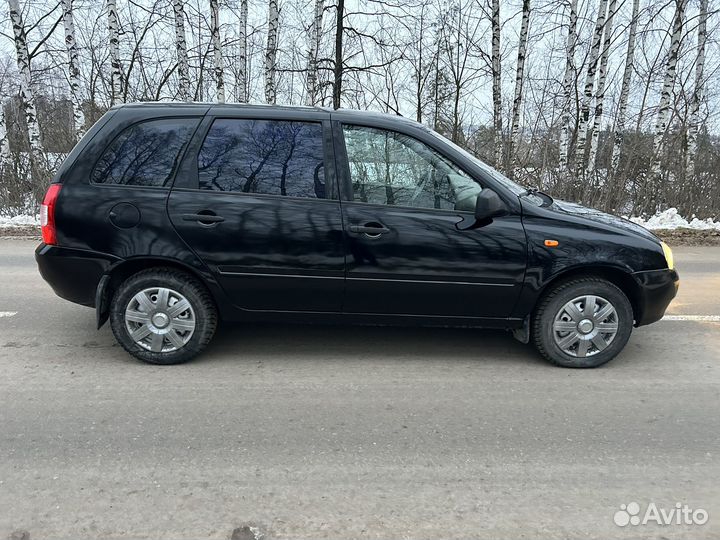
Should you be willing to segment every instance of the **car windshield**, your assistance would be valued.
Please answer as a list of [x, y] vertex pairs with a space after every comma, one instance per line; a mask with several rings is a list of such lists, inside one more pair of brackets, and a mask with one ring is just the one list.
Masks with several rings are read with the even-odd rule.
[[427, 131], [434, 137], [451, 146], [469, 159], [486, 173], [513, 193], [518, 196], [524, 195], [528, 192], [527, 188], [515, 182], [482, 161], [464, 149], [438, 133], [428, 128]]

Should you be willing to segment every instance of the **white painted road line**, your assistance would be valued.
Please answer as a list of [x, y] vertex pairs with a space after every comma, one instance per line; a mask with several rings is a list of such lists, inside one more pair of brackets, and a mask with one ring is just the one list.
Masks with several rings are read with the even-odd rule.
[[18, 312], [10, 311], [0, 311], [0, 318], [5, 317], [11, 317], [16, 315], [17, 313]]
[[720, 322], [720, 315], [667, 315], [662, 318], [663, 321], [693, 321]]

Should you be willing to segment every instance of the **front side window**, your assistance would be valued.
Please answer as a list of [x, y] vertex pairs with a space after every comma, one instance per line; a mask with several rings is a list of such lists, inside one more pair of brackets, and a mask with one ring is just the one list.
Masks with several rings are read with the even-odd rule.
[[218, 119], [213, 122], [198, 156], [199, 188], [207, 190], [226, 191], [296, 197], [325, 198], [324, 162], [322, 128], [321, 123], [287, 121], [240, 119]]
[[400, 133], [373, 128], [349, 125], [344, 125], [343, 130], [350, 171], [354, 201], [394, 206], [467, 211], [474, 212], [477, 196], [481, 190], [480, 185], [452, 163], [434, 150], [416, 139]]
[[92, 173], [92, 181], [96, 183], [159, 187], [166, 186], [171, 178], [184, 149], [197, 125], [198, 119], [192, 118], [162, 119], [143, 122], [128, 127], [112, 142], [101, 156]]

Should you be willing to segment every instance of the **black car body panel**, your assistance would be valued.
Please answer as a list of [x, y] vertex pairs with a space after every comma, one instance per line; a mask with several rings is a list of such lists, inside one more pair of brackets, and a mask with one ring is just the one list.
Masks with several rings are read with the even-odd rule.
[[[56, 208], [57, 246], [41, 246], [35, 251], [40, 271], [60, 297], [98, 309], [98, 324], [104, 322], [112, 292], [120, 277], [147, 266], [168, 265], [188, 271], [207, 286], [224, 320], [286, 320], [380, 324], [417, 324], [522, 328], [532, 314], [537, 301], [550, 284], [579, 273], [598, 273], [616, 280], [632, 298], [637, 325], [657, 321], [676, 293], [678, 274], [668, 268], [658, 238], [630, 222], [568, 203], [531, 204], [509, 190], [477, 163], [415, 122], [379, 114], [306, 108], [188, 104], [140, 104], [113, 108], [90, 131], [67, 158], [53, 181], [62, 184]], [[342, 127], [345, 123], [401, 133], [429, 147], [468, 173], [483, 188], [495, 191], [507, 208], [505, 214], [471, 227], [474, 213], [450, 209], [384, 206], [354, 200]], [[308, 198], [198, 189], [198, 153], [216, 119], [278, 120], [316, 123], [323, 128], [317, 150], [324, 158], [324, 182], [316, 198]], [[192, 123], [192, 134], [180, 153], [171, 179], [162, 187], [92, 183], [91, 176], [101, 155], [127, 128], [150, 119], [178, 119]], [[382, 225], [384, 233], [368, 236], [364, 227]], [[545, 240], [557, 240], [557, 246], [546, 247]]]
[[[247, 196], [235, 193], [210, 193], [201, 202], [196, 192], [188, 190], [173, 190], [168, 205], [171, 221], [187, 244], [212, 271], [225, 292], [237, 308], [247, 310], [341, 312], [342, 304], [345, 260], [339, 201], [306, 201], [260, 196]], [[200, 213], [209, 208], [224, 218], [223, 222], [210, 225], [184, 220], [183, 216]]]
[[120, 258], [110, 255], [87, 250], [41, 244], [36, 250], [36, 258], [41, 276], [53, 289], [58, 296], [69, 301], [94, 308], [99, 283], [103, 277], [114, 264], [120, 262]]
[[638, 291], [641, 296], [638, 301], [639, 309], [637, 315], [636, 325], [638, 326], [650, 324], [659, 320], [664, 316], [667, 307], [676, 295], [679, 287], [679, 277], [676, 270], [663, 269], [665, 270], [653, 270], [634, 273], [633, 277], [639, 285]]
[[[531, 312], [539, 296], [548, 285], [559, 279], [593, 269], [602, 275], [614, 275], [631, 284], [629, 292], [636, 312], [636, 325], [654, 322], [645, 318], [647, 295], [638, 288], [645, 288], [645, 282], [637, 277], [637, 272], [658, 271], [677, 281], [677, 272], [668, 270], [658, 239], [651, 233], [628, 221], [580, 206], [554, 203], [547, 208], [523, 204], [523, 222], [528, 239], [529, 260], [523, 293], [517, 307], [516, 316]], [[545, 245], [545, 240], [556, 240], [559, 244], [553, 248]], [[672, 298], [671, 296], [662, 308], [663, 313]]]

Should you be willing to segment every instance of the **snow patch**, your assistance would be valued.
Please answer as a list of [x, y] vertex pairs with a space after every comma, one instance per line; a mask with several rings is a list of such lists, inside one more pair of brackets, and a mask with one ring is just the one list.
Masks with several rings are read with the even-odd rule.
[[720, 222], [715, 222], [711, 217], [703, 220], [694, 217], [689, 221], [679, 215], [677, 209], [673, 207], [668, 209], [653, 216], [646, 220], [640, 217], [630, 217], [629, 220], [650, 230], [665, 229], [669, 230], [682, 229], [707, 230], [720, 230]]
[[22, 215], [18, 215], [13, 217], [8, 217], [0, 216], [0, 227], [7, 227], [9, 228], [16, 227], [39, 226], [40, 225], [38, 216]]

